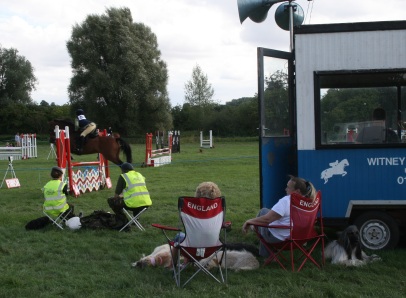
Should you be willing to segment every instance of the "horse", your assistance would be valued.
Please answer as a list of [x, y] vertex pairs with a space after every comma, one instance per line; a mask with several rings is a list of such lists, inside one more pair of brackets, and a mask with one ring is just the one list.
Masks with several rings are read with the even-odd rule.
[[80, 131], [75, 131], [75, 126], [72, 121], [65, 119], [55, 119], [49, 122], [50, 128], [50, 142], [55, 143], [55, 126], [58, 125], [60, 129], [65, 129], [66, 126], [68, 126], [71, 140], [75, 141], [71, 142], [71, 152], [79, 155], [84, 155], [98, 153], [102, 154], [106, 159], [112, 162], [117, 165], [121, 165], [123, 162], [119, 156], [121, 150], [126, 157], [126, 161], [129, 163], [132, 163], [132, 153], [130, 145], [123, 140], [118, 133], [115, 133], [111, 136], [102, 136], [98, 134], [93, 135], [93, 133], [89, 134], [86, 138], [82, 153], [80, 154], [76, 151], [76, 143], [80, 137]]
[[330, 168], [326, 169], [325, 170], [321, 172], [321, 179], [324, 179], [324, 183], [325, 185], [328, 181], [330, 177], [331, 179], [333, 175], [339, 175], [344, 176], [348, 173], [343, 169], [347, 166], [349, 166], [349, 163], [347, 159], [344, 159], [341, 161], [339, 163], [337, 159], [335, 162], [329, 163]]

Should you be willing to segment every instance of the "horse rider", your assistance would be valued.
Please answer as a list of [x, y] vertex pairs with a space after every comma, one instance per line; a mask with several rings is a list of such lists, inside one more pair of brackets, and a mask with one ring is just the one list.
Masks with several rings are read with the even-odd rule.
[[79, 141], [76, 145], [76, 149], [79, 154], [81, 154], [83, 150], [83, 148], [85, 141], [86, 136], [90, 133], [96, 130], [96, 125], [94, 122], [87, 120], [82, 109], [78, 109], [76, 112], [77, 118], [77, 123], [79, 128], [81, 132]]

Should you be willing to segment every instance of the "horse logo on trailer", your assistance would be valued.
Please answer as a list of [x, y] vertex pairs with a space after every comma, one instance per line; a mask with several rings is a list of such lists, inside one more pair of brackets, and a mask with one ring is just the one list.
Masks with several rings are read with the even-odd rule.
[[349, 166], [349, 163], [347, 159], [344, 159], [339, 162], [337, 159], [335, 162], [329, 163], [330, 168], [326, 169], [325, 170], [321, 172], [321, 179], [324, 179], [324, 184], [326, 184], [327, 183], [329, 178], [331, 178], [335, 175], [339, 175], [344, 176], [348, 173], [343, 169], [347, 166]]

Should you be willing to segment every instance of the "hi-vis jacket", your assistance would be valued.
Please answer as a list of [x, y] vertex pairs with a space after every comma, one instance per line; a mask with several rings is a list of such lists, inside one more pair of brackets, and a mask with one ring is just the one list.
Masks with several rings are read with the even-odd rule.
[[127, 207], [134, 208], [144, 206], [151, 206], [152, 204], [145, 182], [145, 178], [139, 173], [135, 171], [130, 171], [121, 175], [124, 179], [126, 183], [126, 187], [123, 191], [123, 198], [125, 203]]
[[45, 201], [43, 207], [46, 213], [52, 217], [56, 217], [60, 214], [69, 209], [69, 204], [68, 206], [66, 196], [63, 192], [64, 187], [65, 183], [59, 180], [51, 180], [45, 185], [43, 189]]

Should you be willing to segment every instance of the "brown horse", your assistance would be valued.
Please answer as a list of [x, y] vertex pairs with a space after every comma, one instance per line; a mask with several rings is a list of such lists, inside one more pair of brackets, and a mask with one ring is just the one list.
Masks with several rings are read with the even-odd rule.
[[[91, 154], [98, 153], [102, 154], [106, 159], [112, 162], [117, 165], [121, 165], [123, 163], [119, 156], [120, 154], [120, 149], [124, 153], [127, 162], [132, 163], [132, 153], [130, 145], [121, 138], [119, 134], [116, 133], [112, 136], [101, 136], [96, 134], [95, 136], [87, 136], [81, 155]], [[65, 119], [55, 119], [49, 122], [50, 128], [50, 142], [55, 143], [55, 126], [58, 125], [60, 130], [64, 130], [66, 126], [68, 126], [70, 135], [71, 143], [71, 153], [78, 154], [76, 150], [76, 143], [80, 136], [80, 131], [75, 131], [75, 127], [73, 123], [69, 120]]]

